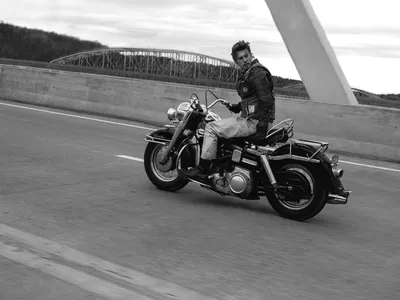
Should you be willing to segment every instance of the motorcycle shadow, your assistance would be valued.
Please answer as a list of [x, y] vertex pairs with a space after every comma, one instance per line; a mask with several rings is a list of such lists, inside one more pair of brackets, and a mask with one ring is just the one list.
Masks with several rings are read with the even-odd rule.
[[[187, 190], [182, 190], [171, 193], [167, 192], [173, 200], [185, 204], [190, 204], [195, 206], [214, 207], [224, 209], [244, 210], [247, 211], [266, 215], [268, 217], [274, 217], [278, 219], [283, 219], [270, 205], [266, 197], [262, 197], [258, 200], [247, 200], [238, 198], [231, 196], [220, 196], [210, 192], [205, 189], [195, 187], [197, 188], [190, 188]], [[310, 219], [302, 221], [296, 221], [285, 219], [290, 222], [293, 222], [315, 226], [329, 227], [333, 226], [339, 230], [343, 230], [343, 219], [338, 220], [330, 214], [324, 214], [322, 211], [319, 215]], [[165, 195], [165, 191], [158, 191], [162, 194]], [[225, 210], [228, 215], [230, 210]]]
[[[244, 210], [259, 213], [271, 215], [277, 215], [275, 211], [269, 205], [266, 198], [262, 198], [259, 200], [249, 200], [241, 199], [230, 196], [221, 196], [210, 194], [205, 191], [207, 194], [200, 193], [196, 193], [196, 196], [186, 197], [180, 198], [180, 201], [189, 202], [193, 203], [195, 205], [202, 205], [228, 208]], [[180, 194], [184, 194], [184, 192], [180, 192]], [[190, 195], [194, 195], [191, 192]]]
[[[177, 200], [196, 205], [219, 207], [223, 208], [236, 209], [248, 211], [267, 215], [269, 217], [275, 217], [281, 219], [282, 217], [270, 206], [266, 197], [260, 197], [260, 200], [249, 200], [241, 199], [230, 196], [220, 196], [212, 194], [210, 195], [197, 192], [195, 198], [192, 192], [188, 192], [180, 191], [179, 193], [184, 197], [177, 197]], [[321, 212], [318, 216], [304, 221], [295, 221], [287, 219], [290, 222], [296, 222], [304, 224], [308, 224], [314, 226], [324, 226], [328, 227], [338, 225], [340, 229], [344, 226], [337, 220], [330, 218], [329, 215], [325, 215]], [[188, 196], [184, 195], [188, 193]]]

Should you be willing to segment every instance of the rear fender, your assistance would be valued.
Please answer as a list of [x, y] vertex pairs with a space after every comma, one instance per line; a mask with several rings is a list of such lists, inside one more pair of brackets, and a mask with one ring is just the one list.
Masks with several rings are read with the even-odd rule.
[[[272, 168], [280, 166], [284, 161], [285, 163], [288, 161], [299, 162], [300, 164], [304, 164], [316, 169], [320, 174], [323, 180], [325, 187], [330, 191], [333, 187], [333, 181], [336, 180], [332, 171], [330, 159], [323, 153], [319, 151], [315, 156], [316, 149], [309, 145], [301, 144], [292, 144], [291, 153], [295, 155], [300, 156], [307, 158], [314, 155], [314, 159], [320, 161], [318, 163], [299, 161], [295, 159], [279, 160], [276, 161], [272, 160], [270, 162]], [[290, 154], [290, 144], [285, 144], [274, 151], [268, 156], [278, 156], [288, 154]]]

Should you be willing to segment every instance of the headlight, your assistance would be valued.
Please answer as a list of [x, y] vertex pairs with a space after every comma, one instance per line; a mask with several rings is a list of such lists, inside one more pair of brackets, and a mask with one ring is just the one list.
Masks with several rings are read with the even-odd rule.
[[177, 115], [177, 110], [173, 108], [170, 108], [167, 113], [167, 116], [169, 120], [173, 120], [176, 119]]

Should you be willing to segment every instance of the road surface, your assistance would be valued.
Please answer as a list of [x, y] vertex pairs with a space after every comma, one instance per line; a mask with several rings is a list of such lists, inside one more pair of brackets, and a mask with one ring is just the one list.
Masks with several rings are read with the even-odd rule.
[[296, 222], [280, 218], [265, 201], [247, 202], [213, 194], [191, 183], [179, 193], [167, 193], [156, 189], [147, 178], [141, 161], [146, 143], [143, 139], [149, 125], [0, 101], [0, 267], [0, 295], [5, 299], [63, 299], [60, 295], [72, 299], [140, 299], [139, 294], [145, 299], [312, 299], [391, 300], [400, 299], [400, 165], [347, 157], [343, 157], [344, 185], [353, 191], [348, 204], [341, 206], [328, 205], [318, 216], [307, 222]]

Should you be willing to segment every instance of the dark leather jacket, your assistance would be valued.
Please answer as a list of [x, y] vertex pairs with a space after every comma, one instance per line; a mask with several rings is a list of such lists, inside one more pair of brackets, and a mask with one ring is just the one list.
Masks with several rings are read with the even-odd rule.
[[231, 112], [237, 113], [241, 112], [241, 117], [246, 118], [246, 117], [258, 120], [257, 131], [265, 131], [268, 127], [268, 123], [275, 121], [275, 105], [274, 86], [271, 73], [266, 67], [259, 63], [258, 59], [255, 59], [248, 70], [240, 75], [236, 84], [236, 89], [242, 101], [240, 103], [232, 105], [230, 108]]

